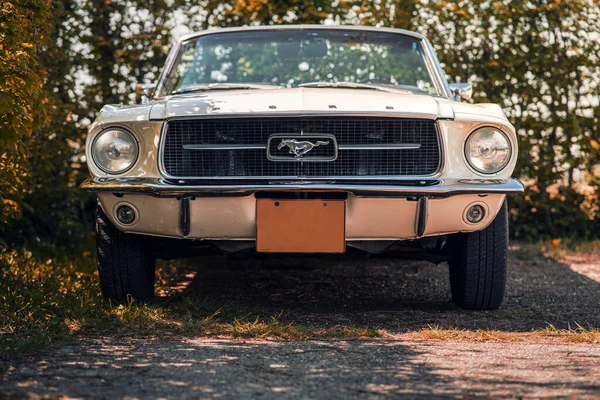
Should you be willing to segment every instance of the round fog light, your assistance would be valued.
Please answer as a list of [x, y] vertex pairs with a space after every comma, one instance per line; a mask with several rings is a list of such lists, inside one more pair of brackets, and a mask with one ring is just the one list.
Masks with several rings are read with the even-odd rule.
[[469, 222], [474, 224], [477, 223], [481, 222], [484, 216], [485, 212], [483, 206], [477, 204], [472, 206], [467, 210], [466, 214], [466, 218]]
[[128, 225], [134, 222], [135, 218], [136, 217], [135, 212], [132, 207], [125, 205], [121, 205], [123, 206], [119, 206], [116, 212], [116, 216], [119, 222], [125, 225]]

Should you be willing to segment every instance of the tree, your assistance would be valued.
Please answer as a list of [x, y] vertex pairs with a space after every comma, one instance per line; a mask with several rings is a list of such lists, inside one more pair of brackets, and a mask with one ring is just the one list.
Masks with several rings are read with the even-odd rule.
[[344, 14], [346, 9], [345, 1], [338, 2], [327, 0], [318, 0], [314, 1], [306, 0], [233, 0], [219, 1], [215, 0], [193, 1], [182, 0], [180, 12], [187, 17], [183, 23], [191, 30], [204, 30], [214, 27], [229, 27], [251, 25], [298, 24], [321, 24], [330, 17], [339, 22], [339, 16]]
[[600, 83], [600, 41], [597, 36], [600, 26], [600, 4], [597, 0], [505, 2], [487, 0], [440, 2], [401, 1], [347, 1], [349, 22], [416, 30], [429, 37], [451, 81], [468, 81], [475, 85], [475, 102], [490, 102], [500, 104], [518, 131], [520, 156], [515, 174], [527, 184], [526, 195], [512, 198], [513, 235], [523, 238], [559, 237], [568, 235], [597, 237], [600, 233], [600, 212], [597, 192], [600, 188], [600, 135], [598, 131], [598, 91]]
[[[77, 177], [80, 172], [79, 154], [83, 144], [81, 139], [86, 127], [79, 126], [77, 115], [80, 109], [77, 100], [75, 75], [77, 56], [75, 49], [79, 44], [78, 40], [83, 26], [77, 18], [77, 4], [75, 0], [52, 1], [47, 22], [50, 26], [46, 35], [46, 40], [38, 55], [38, 61], [44, 68], [43, 102], [34, 113], [35, 128], [25, 142], [31, 169], [23, 185], [28, 189], [22, 200], [22, 218], [12, 226], [13, 232], [12, 240], [57, 242], [60, 232], [72, 233], [72, 224], [79, 224], [82, 218], [81, 205], [86, 196], [79, 190]], [[73, 239], [66, 234], [61, 240], [68, 241]]]
[[[600, 42], [596, 36], [600, 28], [600, 9], [596, 0], [569, 1], [493, 2], [486, 0], [440, 3], [422, 11], [421, 15], [431, 22], [428, 32], [451, 80], [470, 81], [475, 85], [475, 101], [499, 103], [518, 130], [520, 155], [516, 173], [527, 185], [526, 195], [512, 198], [515, 235], [529, 238], [600, 234], [597, 196], [599, 176], [592, 172], [600, 162], [598, 139], [597, 95], [600, 82]], [[591, 190], [592, 195], [585, 197], [582, 192]]]
[[600, 83], [600, 8], [598, 0], [550, 1], [533, 0], [528, 2], [483, 0], [443, 2], [408, 0], [341, 0], [337, 1], [279, 0], [113, 0], [109, 1], [75, 0], [16, 0], [0, 4], [0, 89], [0, 239], [18, 241], [32, 237], [56, 243], [74, 232], [88, 231], [95, 201], [77, 188], [88, 174], [82, 157], [87, 127], [105, 103], [132, 103], [135, 82], [155, 81], [171, 44], [171, 33], [176, 24], [192, 30], [245, 25], [336, 22], [418, 30], [430, 38], [451, 81], [469, 81], [475, 85], [475, 101], [500, 103], [519, 132], [520, 155], [516, 173], [527, 185], [526, 195], [511, 198], [514, 235], [523, 238], [600, 235], [599, 189], [600, 183], [600, 150], [598, 90]]
[[0, 235], [5, 237], [8, 224], [17, 218], [21, 210], [20, 204], [25, 192], [24, 182], [29, 175], [28, 153], [25, 144], [39, 120], [34, 114], [46, 100], [43, 96], [43, 83], [45, 71], [38, 61], [39, 50], [45, 42], [50, 26], [48, 21], [50, 1], [15, 1], [0, 3], [0, 74], [3, 78], [0, 82], [0, 173]]
[[[39, 69], [36, 83], [40, 100], [35, 108], [30, 105], [29, 133], [20, 137], [21, 148], [29, 163], [23, 165], [19, 179], [13, 186], [22, 188], [12, 202], [22, 213], [20, 217], [0, 226], [0, 233], [14, 244], [38, 241], [56, 243], [72, 242], [75, 234], [89, 231], [95, 206], [93, 197], [77, 188], [87, 174], [83, 152], [87, 127], [104, 103], [131, 103], [135, 82], [156, 79], [170, 40], [171, 7], [163, 1], [144, 2], [130, 1], [105, 2], [64, 0], [48, 3], [45, 15], [40, 15], [46, 25], [44, 42], [40, 42], [34, 59]], [[38, 15], [39, 10], [29, 4], [23, 4], [23, 12]], [[18, 171], [12, 164], [5, 168], [7, 174]], [[14, 21], [18, 25], [23, 26], [23, 21]], [[27, 165], [34, 167], [28, 174]], [[30, 103], [36, 103], [30, 95]]]

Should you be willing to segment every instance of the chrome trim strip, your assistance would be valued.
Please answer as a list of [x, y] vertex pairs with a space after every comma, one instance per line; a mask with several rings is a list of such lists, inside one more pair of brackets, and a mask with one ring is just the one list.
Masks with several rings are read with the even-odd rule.
[[258, 144], [252, 145], [254, 144], [243, 145], [245, 144], [198, 144], [194, 145], [182, 145], [183, 149], [188, 150], [246, 150], [259, 149], [261, 150], [267, 147], [264, 145]]
[[[198, 144], [194, 145], [182, 145], [183, 149], [188, 150], [254, 150], [252, 149], [261, 150], [266, 149], [267, 145], [255, 144], [244, 145], [240, 144]], [[412, 143], [404, 144], [390, 143], [392, 144], [375, 144], [353, 145], [338, 145], [338, 150], [387, 150], [410, 149], [421, 149], [421, 144]], [[291, 136], [290, 134], [285, 136]], [[313, 137], [312, 135], [307, 137]]]
[[438, 168], [434, 174], [431, 176], [437, 178], [441, 177], [445, 170], [446, 166], [446, 152], [447, 146], [444, 139], [445, 137], [442, 133], [439, 120], [436, 120], [434, 124], [437, 136], [438, 150]]
[[339, 145], [338, 148], [340, 150], [398, 150], [407, 149], [405, 150], [414, 149], [420, 149], [422, 144], [412, 143], [400, 144], [394, 143], [388, 144], [371, 144], [349, 145]]
[[363, 111], [332, 112], [328, 110], [313, 110], [315, 111], [297, 112], [256, 112], [252, 113], [244, 112], [222, 113], [216, 114], [188, 115], [166, 116], [166, 118], [156, 119], [150, 121], [161, 121], [199, 119], [236, 118], [267, 118], [290, 117], [321, 117], [325, 116], [350, 117], [354, 116], [359, 117], [406, 118], [427, 119], [437, 120], [438, 114], [410, 112], [395, 112], [381, 111], [375, 112], [371, 111], [367, 112]]
[[436, 78], [438, 84], [441, 85], [441, 89], [446, 93], [446, 97], [453, 99], [451, 90], [447, 81], [445, 73], [441, 67], [440, 63], [434, 48], [430, 41], [423, 36], [422, 41], [424, 44], [425, 50], [428, 56], [427, 58], [432, 65], [434, 69], [435, 73], [433, 74]]
[[289, 30], [339, 30], [362, 31], [383, 32], [400, 34], [420, 39], [426, 38], [423, 35], [417, 32], [397, 28], [375, 27], [348, 25], [328, 25], [306, 24], [300, 24], [296, 25], [290, 24], [288, 25], [272, 25], [252, 26], [221, 28], [213, 28], [208, 30], [196, 32], [183, 36], [180, 40], [183, 42], [202, 36], [221, 33], [246, 31]]
[[444, 197], [462, 194], [506, 194], [523, 192], [524, 187], [517, 179], [502, 180], [496, 179], [482, 180], [440, 180], [432, 185], [383, 185], [379, 186], [362, 184], [346, 184], [342, 182], [294, 181], [287, 183], [281, 181], [275, 184], [247, 185], [174, 185], [161, 178], [89, 178], [81, 184], [81, 188], [91, 192], [107, 192], [164, 196], [204, 195], [214, 197], [219, 197], [235, 195], [250, 195], [258, 191], [344, 191], [351, 192], [358, 196], [383, 197], [389, 196], [406, 197], [419, 196]]

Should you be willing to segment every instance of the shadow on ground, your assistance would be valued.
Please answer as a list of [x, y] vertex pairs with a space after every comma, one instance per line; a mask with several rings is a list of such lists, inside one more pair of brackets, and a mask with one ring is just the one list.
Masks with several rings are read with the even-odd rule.
[[531, 344], [471, 343], [390, 341], [311, 341], [285, 342], [190, 339], [170, 341], [113, 338], [109, 339], [83, 340], [77, 345], [66, 347], [16, 366], [4, 375], [5, 385], [0, 386], [0, 394], [5, 398], [36, 398], [41, 393], [55, 396], [46, 398], [120, 398], [274, 398], [346, 399], [353, 398], [440, 398], [577, 396], [577, 398], [592, 397], [600, 392], [600, 386], [590, 378], [600, 372], [600, 352], [587, 345], [576, 344], [554, 347]]
[[454, 307], [450, 301], [446, 266], [384, 258], [323, 257], [319, 258], [273, 258], [215, 257], [161, 263], [161, 277], [172, 290], [157, 300], [156, 305], [178, 303], [192, 307], [204, 301], [267, 316], [282, 312], [282, 319], [295, 324], [314, 327], [357, 326], [384, 329], [393, 334], [383, 339], [308, 340], [304, 341], [221, 339], [194, 337], [79, 337], [75, 343], [38, 355], [16, 358], [0, 365], [0, 398], [174, 398], [312, 398], [316, 399], [385, 398], [561, 397], [596, 398], [600, 395], [600, 386], [594, 377], [600, 376], [600, 345], [584, 343], [520, 341], [413, 340], [409, 335], [392, 335], [428, 327], [501, 330], [508, 332], [524, 332], [546, 327], [549, 322], [563, 328], [575, 323], [600, 326], [600, 264], [598, 255], [584, 256], [562, 263], [534, 254], [511, 252], [507, 299], [500, 310], [492, 312], [467, 312]]
[[506, 298], [502, 307], [496, 311], [479, 312], [465, 311], [454, 306], [450, 299], [447, 264], [434, 265], [429, 263], [382, 257], [333, 256], [316, 258], [306, 257], [248, 257], [236, 256], [199, 258], [164, 264], [163, 268], [171, 271], [172, 285], [184, 284], [185, 289], [173, 297], [173, 301], [188, 297], [204, 296], [211, 303], [228, 305], [265, 316], [282, 312], [283, 321], [326, 328], [337, 325], [384, 329], [392, 333], [400, 333], [432, 327], [447, 329], [491, 329], [509, 332], [524, 332], [547, 327], [550, 323], [562, 329], [577, 325], [600, 327], [600, 257], [592, 255], [590, 260], [574, 261], [580, 268], [575, 268], [573, 263], [562, 263], [535, 253], [512, 251], [510, 255]]

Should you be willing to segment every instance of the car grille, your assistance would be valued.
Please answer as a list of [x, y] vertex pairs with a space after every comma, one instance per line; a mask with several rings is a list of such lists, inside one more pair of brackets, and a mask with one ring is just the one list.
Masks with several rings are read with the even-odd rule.
[[[433, 174], [439, 169], [440, 155], [435, 121], [427, 119], [415, 119], [388, 117], [346, 117], [328, 116], [324, 117], [288, 117], [195, 119], [173, 120], [167, 123], [162, 151], [163, 169], [168, 176], [179, 178], [201, 178], [322, 177], [425, 176]], [[266, 147], [270, 136], [275, 134], [288, 134], [297, 139], [301, 135], [309, 136], [312, 142], [317, 135], [334, 135], [338, 148], [337, 160], [331, 161], [295, 162], [293, 154], [288, 155], [289, 160], [268, 160]], [[315, 147], [315, 152], [306, 153], [306, 157], [323, 153], [325, 147]], [[270, 145], [269, 151], [273, 151], [274, 145]]]

